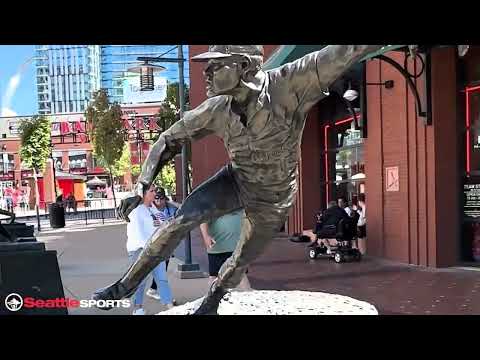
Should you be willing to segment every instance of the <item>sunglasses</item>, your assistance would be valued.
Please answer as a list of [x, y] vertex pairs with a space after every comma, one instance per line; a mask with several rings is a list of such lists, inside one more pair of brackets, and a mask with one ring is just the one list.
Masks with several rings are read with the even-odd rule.
[[155, 198], [155, 200], [164, 200], [167, 198], [161, 195], [156, 195]]

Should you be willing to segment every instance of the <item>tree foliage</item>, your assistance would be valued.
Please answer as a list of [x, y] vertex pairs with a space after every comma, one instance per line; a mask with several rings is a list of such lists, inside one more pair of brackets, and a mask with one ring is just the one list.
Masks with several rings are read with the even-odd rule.
[[25, 119], [20, 122], [19, 127], [19, 132], [21, 140], [21, 145], [20, 154], [22, 161], [27, 168], [33, 169], [37, 172], [43, 171], [51, 152], [50, 143], [51, 145], [51, 124], [49, 119], [44, 116], [35, 116], [30, 119]]
[[131, 175], [135, 177], [139, 176], [141, 172], [141, 168], [139, 164], [136, 164], [131, 166]]
[[[164, 132], [180, 119], [179, 103], [179, 82], [168, 84], [166, 97], [159, 111], [156, 116], [157, 118], [157, 123], [160, 128], [160, 132]], [[157, 185], [162, 187], [171, 194], [176, 192], [175, 169], [173, 160], [163, 168], [161, 172], [155, 181]], [[189, 90], [186, 84], [185, 87], [185, 108], [189, 109]], [[157, 141], [158, 135], [152, 140]]]
[[115, 177], [119, 177], [125, 175], [127, 171], [131, 168], [131, 163], [130, 150], [127, 142], [126, 144], [125, 142], [123, 150], [122, 155], [119, 160], [116, 161], [112, 169], [112, 175]]
[[[162, 105], [159, 111], [156, 116], [157, 118], [157, 123], [160, 128], [162, 132], [166, 130], [172, 126], [175, 122], [179, 120], [179, 107], [178, 92], [179, 82], [176, 83], [168, 84], [167, 89], [167, 94], [165, 99], [162, 103]], [[188, 93], [188, 88], [185, 84], [185, 94], [186, 108], [188, 108], [188, 101], [189, 97]]]
[[119, 104], [116, 103], [110, 104], [106, 90], [102, 89], [94, 93], [93, 100], [86, 110], [85, 115], [89, 125], [89, 131], [93, 144], [94, 154], [102, 166], [106, 167], [109, 171], [113, 171], [116, 162], [121, 158], [124, 148], [124, 141], [122, 117], [122, 112]]
[[176, 177], [174, 164], [172, 161], [163, 167], [159, 175], [156, 179], [155, 182], [156, 185], [161, 187], [165, 189], [168, 194], [172, 194], [176, 193]]

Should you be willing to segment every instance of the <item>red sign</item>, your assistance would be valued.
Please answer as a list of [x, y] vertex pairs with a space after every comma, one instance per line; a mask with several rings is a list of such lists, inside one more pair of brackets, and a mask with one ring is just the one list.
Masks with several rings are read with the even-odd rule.
[[14, 171], [11, 171], [7, 173], [1, 172], [0, 173], [0, 181], [5, 181], [14, 180]]

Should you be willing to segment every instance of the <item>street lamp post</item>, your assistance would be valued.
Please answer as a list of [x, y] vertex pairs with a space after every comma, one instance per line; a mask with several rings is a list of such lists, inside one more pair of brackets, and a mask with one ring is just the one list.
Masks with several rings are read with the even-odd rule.
[[[141, 65], [145, 68], [148, 62], [173, 62], [178, 64], [179, 82], [179, 89], [178, 93], [179, 109], [180, 118], [182, 118], [185, 110], [184, 67], [184, 58], [182, 45], [177, 45], [178, 53], [178, 58], [148, 57], [138, 57], [137, 60], [145, 62]], [[178, 271], [180, 278], [197, 278], [206, 276], [200, 270], [199, 264], [194, 263], [192, 262], [191, 239], [191, 234], [189, 230], [185, 239], [185, 259], [184, 264], [178, 264]], [[188, 142], [185, 142], [182, 148], [182, 190], [183, 199], [184, 201], [188, 194], [189, 182], [188, 153]], [[144, 74], [149, 76], [151, 80], [144, 79], [141, 82], [141, 90], [146, 91], [153, 90], [153, 72], [149, 71], [147, 72], [144, 68], [142, 76]], [[158, 67], [154, 65], [150, 65], [154, 69]]]

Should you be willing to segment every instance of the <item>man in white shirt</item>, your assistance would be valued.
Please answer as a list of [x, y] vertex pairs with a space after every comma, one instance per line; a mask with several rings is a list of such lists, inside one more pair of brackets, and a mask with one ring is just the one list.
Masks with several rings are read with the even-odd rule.
[[[156, 195], [156, 188], [152, 185], [146, 193], [143, 199], [143, 203], [133, 210], [129, 215], [130, 221], [127, 226], [127, 249], [130, 260], [132, 264], [136, 261], [152, 235], [161, 222], [158, 218], [158, 210], [152, 204]], [[154, 279], [158, 286], [161, 301], [169, 308], [173, 307], [173, 302], [171, 290], [169, 286], [166, 271], [166, 266], [165, 262], [161, 262], [152, 272]], [[144, 280], [135, 292], [133, 296], [134, 300], [134, 308], [133, 315], [144, 315], [143, 302], [146, 280]]]

